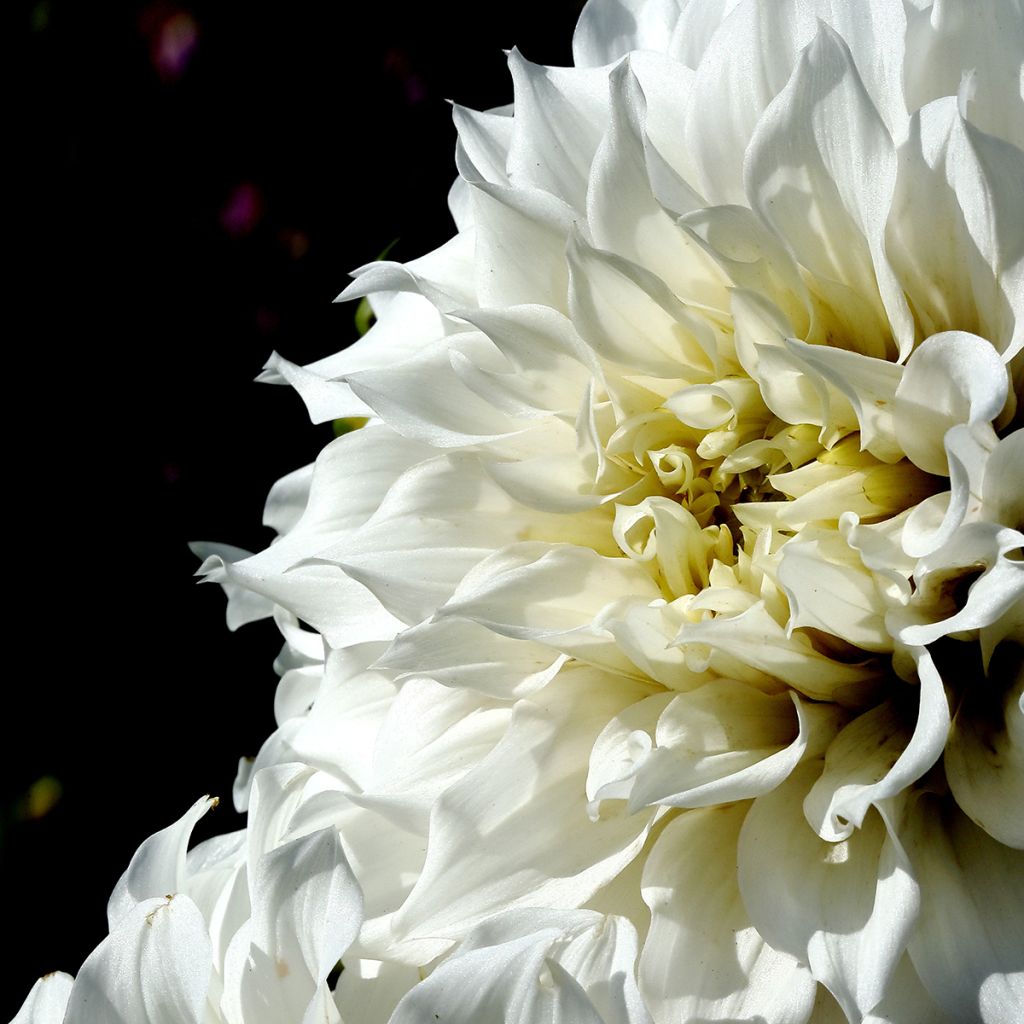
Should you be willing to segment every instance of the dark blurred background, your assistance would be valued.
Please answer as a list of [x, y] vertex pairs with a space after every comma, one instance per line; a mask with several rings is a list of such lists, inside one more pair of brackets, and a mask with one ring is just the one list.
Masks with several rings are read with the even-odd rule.
[[290, 390], [251, 383], [272, 349], [303, 363], [354, 339], [353, 305], [331, 305], [350, 271], [398, 239], [392, 258], [411, 259], [451, 236], [446, 196], [453, 174], [454, 133], [446, 98], [483, 109], [512, 98], [502, 50], [517, 44], [534, 62], [568, 64], [578, 0], [486, 5], [478, 3], [198, 2], [95, 3], [40, 0], [23, 8], [13, 91], [11, 283], [7, 341], [8, 624], [2, 831], [2, 903], [9, 942], [0, 1019], [10, 1019], [38, 974], [57, 969], [73, 972], [105, 934], [105, 899], [142, 838], [170, 823], [206, 791], [226, 798], [199, 828], [200, 837], [241, 826], [229, 803], [238, 755], [255, 753], [270, 729], [277, 633], [267, 622], [228, 634], [219, 587], [196, 587], [187, 540], [208, 538], [258, 550], [270, 539], [260, 524], [263, 498], [275, 478], [312, 459], [331, 435], [329, 426], [313, 427]]

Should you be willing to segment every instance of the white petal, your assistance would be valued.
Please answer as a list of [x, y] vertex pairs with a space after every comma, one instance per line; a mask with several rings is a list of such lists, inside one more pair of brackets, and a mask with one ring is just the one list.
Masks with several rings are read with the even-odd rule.
[[680, 10], [686, 5], [676, 0], [588, 0], [577, 24], [573, 39], [573, 56], [576, 67], [594, 67], [609, 64], [631, 51], [639, 49], [665, 49], [680, 16]]
[[849, 325], [848, 345], [855, 344], [864, 354], [885, 357], [890, 353], [890, 337], [895, 334], [901, 354], [908, 354], [913, 341], [913, 325], [906, 302], [884, 252], [884, 229], [896, 177], [896, 157], [891, 137], [866, 91], [844, 40], [823, 24], [801, 57], [789, 83], [765, 111], [752, 138], [744, 172], [752, 207], [789, 243], [798, 261], [823, 282], [837, 282], [860, 297], [855, 304], [849, 291], [841, 302], [834, 296], [832, 304]]
[[983, 134], [963, 119], [954, 96], [929, 104], [912, 119], [910, 136], [899, 151], [899, 174], [887, 231], [887, 243], [896, 269], [926, 336], [953, 327], [984, 336], [1008, 359], [1024, 344], [1024, 330], [1021, 325], [1024, 279], [1024, 240], [1014, 204], [1024, 185], [1024, 157], [1019, 150]]
[[232, 579], [226, 571], [226, 567], [236, 561], [251, 557], [252, 552], [230, 545], [205, 542], [191, 542], [188, 548], [203, 561], [195, 575], [204, 577], [201, 582], [215, 582], [220, 584], [227, 598], [226, 620], [229, 629], [233, 631], [245, 624], [272, 616], [275, 604], [268, 597], [254, 592], [244, 585]]
[[590, 167], [608, 116], [608, 83], [606, 69], [572, 70], [538, 66], [526, 60], [514, 48], [508, 56], [515, 90], [515, 113], [508, 159], [509, 180], [515, 185], [539, 188], [559, 198], [580, 212], [586, 209], [585, 196]]
[[186, 875], [186, 854], [192, 831], [199, 820], [218, 803], [218, 799], [205, 796], [197, 801], [178, 821], [146, 839], [133, 856], [129, 866], [116, 884], [107, 905], [108, 928], [113, 931], [121, 920], [140, 902], [170, 893], [182, 891], [185, 887]]
[[690, 373], [697, 379], [708, 379], [718, 350], [708, 322], [691, 314], [661, 280], [646, 270], [614, 254], [592, 248], [575, 235], [568, 250], [572, 318], [581, 336], [597, 353], [610, 360], [651, 375], [675, 380]]
[[625, 61], [611, 73], [611, 119], [591, 166], [586, 212], [595, 245], [637, 263], [661, 278], [677, 295], [706, 306], [723, 309], [729, 306], [721, 271], [685, 231], [681, 229], [655, 198], [647, 164], [649, 147], [642, 130], [647, 107], [630, 63]]
[[477, 242], [475, 269], [478, 304], [485, 307], [499, 307], [522, 304], [542, 304], [562, 312], [566, 311], [567, 276], [564, 255], [566, 239], [575, 221], [572, 209], [560, 199], [538, 189], [505, 187], [471, 180], [474, 222]]
[[969, 105], [969, 117], [984, 131], [1024, 147], [1024, 98], [1012, 83], [1020, 76], [1021, 54], [1024, 50], [1024, 19], [1018, 0], [1006, 0], [977, 7], [955, 0], [938, 0], [908, 18], [905, 81], [908, 106], [912, 111], [939, 97], [957, 95], [966, 74], [972, 74], [974, 81], [972, 101]]
[[61, 972], [53, 972], [42, 977], [36, 981], [11, 1024], [63, 1024], [66, 1007], [74, 979], [68, 974]]
[[914, 651], [920, 680], [917, 719], [912, 732], [894, 705], [879, 704], [846, 726], [829, 747], [823, 772], [803, 802], [807, 820], [824, 839], [833, 842], [847, 839], [862, 824], [870, 806], [895, 796], [926, 773], [942, 755], [950, 728], [950, 710], [942, 680], [927, 649]]
[[526, 640], [506, 638], [477, 623], [448, 615], [410, 628], [399, 634], [377, 665], [403, 675], [424, 675], [452, 687], [467, 687], [502, 699], [514, 699], [528, 694], [546, 685], [566, 660], [566, 656], [553, 653], [549, 648]]
[[453, 108], [453, 119], [459, 134], [459, 143], [477, 174], [490, 183], [508, 185], [507, 168], [508, 151], [511, 143], [513, 119], [498, 112], [477, 112], [455, 104]]
[[923, 985], [909, 956], [904, 954], [891, 980], [885, 998], [864, 1019], [863, 1024], [952, 1024], [952, 1020], [933, 1000]]
[[389, 1024], [394, 1010], [400, 1000], [411, 988], [422, 980], [418, 968], [401, 964], [349, 957], [346, 957], [343, 971], [335, 990], [335, 1002], [344, 1020], [359, 1024]]
[[908, 947], [914, 966], [934, 1000], [957, 1020], [981, 1021], [985, 1024], [1015, 1024], [1024, 1001], [1024, 919], [1019, 911], [1024, 904], [1024, 853], [999, 844], [948, 803], [925, 794], [920, 799], [902, 836], [921, 886], [921, 915]]
[[801, 52], [813, 38], [820, 22], [834, 26], [853, 51], [860, 77], [866, 82], [873, 101], [888, 121], [890, 129], [898, 131], [905, 116], [900, 78], [905, 17], [900, 3], [866, 2], [854, 6], [809, 0], [788, 0], [767, 6], [753, 0], [736, 5], [714, 33], [698, 68], [687, 110], [685, 139], [696, 158], [700, 176], [696, 183], [713, 203], [741, 202], [745, 199], [737, 156], [745, 151], [760, 115], [787, 82]]
[[833, 715], [818, 706], [800, 701], [793, 693], [771, 696], [732, 680], [723, 679], [675, 697], [656, 722], [655, 747], [637, 768], [635, 784], [629, 796], [631, 810], [654, 803], [677, 807], [699, 807], [752, 798], [770, 790], [782, 782], [804, 756], [813, 737], [822, 750], [834, 726]]
[[492, 750], [507, 728], [511, 712], [508, 705], [485, 697], [471, 690], [450, 690], [434, 680], [420, 677], [404, 680], [375, 739], [373, 781], [367, 788], [369, 796], [389, 798], [393, 806], [407, 809], [410, 816], [420, 821], [425, 833], [431, 806], [444, 791], [460, 779]]
[[396, 1024], [429, 1019], [433, 1012], [452, 1022], [500, 1021], [522, 1024], [651, 1024], [651, 1019], [637, 991], [632, 969], [636, 954], [636, 933], [627, 921], [586, 911], [556, 911], [531, 908], [499, 914], [473, 930], [457, 952], [405, 998], [393, 1019]]
[[[487, 758], [439, 798], [432, 813], [427, 862], [412, 894], [393, 922], [395, 934], [429, 960], [486, 916], [506, 907], [537, 905], [568, 908], [580, 905], [631, 861], [643, 843], [651, 816], [615, 817], [592, 822], [587, 818], [584, 795], [588, 754], [599, 731], [614, 714], [650, 691], [637, 683], [584, 668], [563, 671], [544, 691], [544, 705], [525, 699], [517, 703], [508, 733]], [[580, 842], [552, 843], [553, 835], [580, 835]]]
[[812, 627], [842, 638], [862, 650], [873, 651], [892, 650], [893, 643], [886, 626], [885, 617], [887, 605], [871, 573], [835, 531], [804, 531], [783, 548], [777, 580], [788, 598], [792, 613], [787, 628]]
[[599, 621], [606, 609], [617, 604], [623, 593], [645, 601], [659, 599], [660, 592], [649, 575], [631, 560], [601, 556], [588, 547], [524, 543], [508, 547], [482, 563], [464, 580], [455, 596], [439, 613], [473, 620], [505, 636], [538, 642], [580, 659], [629, 674], [639, 674], [617, 648], [612, 635]]
[[889, 835], [880, 815], [872, 813], [849, 839], [835, 843], [824, 842], [807, 826], [802, 814], [802, 799], [820, 766], [812, 762], [802, 765], [781, 786], [756, 800], [744, 823], [739, 840], [739, 883], [745, 906], [757, 930], [769, 944], [808, 963], [813, 976], [831, 990], [851, 1019], [858, 1019], [881, 1001], [909, 938], [918, 909], [918, 889], [898, 842]]
[[685, 624], [674, 642], [696, 657], [707, 651], [702, 660], [724, 675], [742, 678], [742, 665], [775, 677], [814, 699], [856, 704], [859, 694], [876, 684], [880, 670], [869, 661], [860, 665], [840, 663], [818, 652], [805, 636], [796, 632], [790, 637], [768, 612], [762, 601], [731, 617], [720, 616], [700, 622]]
[[948, 331], [928, 339], [916, 350], [908, 363], [896, 393], [895, 421], [897, 438], [903, 450], [916, 465], [930, 473], [948, 476], [949, 470], [943, 442], [947, 431], [957, 424], [980, 425], [995, 419], [1002, 410], [1007, 391], [1007, 372], [998, 354], [988, 341], [962, 331]]
[[807, 970], [796, 959], [769, 946], [751, 924], [741, 898], [736, 875], [736, 842], [749, 804], [743, 803], [691, 811], [672, 821], [660, 835], [647, 859], [641, 891], [652, 912], [651, 928], [640, 961], [640, 988], [657, 1021], [725, 1021], [757, 1019], [769, 1024], [804, 1024], [810, 1013], [817, 986]]
[[1011, 651], [996, 677], [983, 685], [967, 686], [944, 755], [945, 772], [951, 790], [961, 809], [978, 825], [1004, 845], [1024, 850], [1024, 816], [1020, 813], [1024, 804], [1024, 667], [1018, 667], [1015, 678], [1002, 693], [997, 681], [1002, 672], [1013, 673], [1013, 660], [1017, 655]]
[[179, 894], [140, 902], [121, 919], [117, 927], [84, 962], [72, 989], [67, 1007], [67, 1020], [80, 1024], [201, 1024], [205, 1021], [204, 1008], [212, 968], [211, 947], [203, 917], [189, 897]]
[[253, 868], [253, 908], [248, 969], [242, 979], [241, 1003], [244, 1011], [254, 1017], [276, 1010], [276, 1020], [293, 1020], [307, 1009], [317, 989], [354, 939], [362, 922], [362, 895], [345, 858], [337, 832], [330, 828], [282, 845], [264, 856]]

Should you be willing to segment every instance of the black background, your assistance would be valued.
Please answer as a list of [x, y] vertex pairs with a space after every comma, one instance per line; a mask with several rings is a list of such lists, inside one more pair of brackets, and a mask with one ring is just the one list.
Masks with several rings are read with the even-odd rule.
[[[352, 305], [331, 305], [351, 269], [375, 257], [396, 237], [395, 259], [411, 259], [451, 236], [446, 197], [454, 172], [449, 97], [480, 110], [512, 99], [503, 50], [517, 44], [532, 61], [566, 65], [579, 2], [313, 3], [78, 3], [43, 0], [23, 8], [9, 150], [8, 316], [5, 432], [7, 516], [2, 902], [8, 942], [0, 1020], [12, 1016], [38, 974], [57, 969], [73, 972], [105, 934], [106, 897], [141, 840], [174, 820], [205, 791], [226, 798], [199, 828], [200, 837], [241, 826], [228, 798], [238, 756], [254, 753], [272, 726], [273, 660], [280, 638], [266, 622], [228, 634], [219, 587], [195, 587], [188, 539], [220, 540], [257, 550], [270, 539], [260, 523], [263, 498], [273, 479], [310, 460], [331, 436], [329, 426], [313, 427], [290, 390], [251, 383], [273, 348], [300, 363], [327, 354], [355, 338]], [[48, 812], [33, 819], [25, 809], [28, 787], [47, 775], [59, 781], [62, 796]]]

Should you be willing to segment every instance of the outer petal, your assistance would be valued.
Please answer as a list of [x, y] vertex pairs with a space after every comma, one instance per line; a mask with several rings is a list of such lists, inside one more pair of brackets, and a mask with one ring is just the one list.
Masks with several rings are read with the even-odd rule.
[[927, 339], [916, 351], [908, 363], [896, 393], [895, 421], [897, 438], [903, 450], [916, 465], [930, 473], [948, 476], [949, 468], [943, 442], [948, 429], [961, 423], [976, 426], [993, 421], [1002, 410], [1007, 394], [1007, 372], [998, 354], [988, 341], [962, 331], [948, 331]]
[[119, 924], [85, 961], [73, 986], [67, 1006], [67, 1020], [80, 1024], [202, 1024], [212, 964], [210, 940], [201, 913], [187, 896], [180, 894], [141, 902], [120, 920]]
[[240, 1005], [246, 1021], [293, 1021], [306, 1012], [329, 973], [356, 936], [362, 921], [362, 894], [349, 869], [336, 830], [327, 829], [283, 845], [263, 857], [253, 868], [253, 912], [248, 959], [239, 978], [225, 978], [226, 988], [233, 982], [240, 987]]
[[443, 962], [428, 979], [413, 990], [398, 1007], [392, 1024], [418, 1024], [433, 1014], [454, 1024], [473, 1024], [490, 1020], [521, 1024], [652, 1024], [633, 980], [633, 965], [636, 955], [636, 935], [631, 925], [622, 918], [606, 918], [591, 911], [560, 911], [525, 909], [498, 915], [474, 930], [455, 954]]
[[[432, 811], [427, 859], [417, 885], [394, 921], [395, 936], [409, 940], [408, 948], [420, 963], [442, 952], [488, 914], [510, 907], [536, 905], [567, 908], [581, 905], [631, 861], [642, 844], [651, 819], [649, 814], [589, 821], [584, 798], [587, 756], [601, 727], [622, 708], [650, 692], [640, 684], [580, 667], [563, 673], [543, 691], [544, 704], [523, 700], [517, 703], [508, 733], [481, 764], [443, 794]], [[560, 843], [554, 838], [567, 833], [585, 837], [576, 842]]]
[[121, 920], [139, 903], [145, 900], [184, 890], [186, 878], [186, 854], [191, 834], [197, 822], [218, 803], [218, 799], [205, 796], [196, 802], [178, 821], [145, 840], [134, 855], [128, 867], [117, 883], [108, 902], [107, 911], [109, 929], [113, 931]]
[[811, 762], [801, 766], [782, 786], [756, 800], [743, 825], [739, 843], [739, 884], [745, 905], [758, 932], [772, 945], [808, 963], [812, 974], [832, 991], [852, 1021], [859, 1018], [881, 1002], [910, 936], [919, 905], [918, 889], [898, 842], [888, 833], [880, 815], [872, 814], [850, 838], [837, 843], [823, 842], [805, 823], [800, 804], [820, 765]]
[[61, 972], [53, 972], [42, 977], [34, 984], [21, 1008], [10, 1024], [63, 1024], [66, 1007], [74, 979], [68, 974]]
[[1024, 1001], [1024, 920], [1019, 909], [1024, 905], [1024, 852], [1008, 848], [986, 834], [949, 803], [924, 794], [911, 814], [901, 836], [921, 884], [921, 914], [908, 948], [915, 967], [931, 996], [958, 1021], [992, 1024], [1016, 1024]]
[[684, 0], [588, 0], [577, 24], [573, 39], [573, 56], [576, 67], [593, 67], [609, 64], [631, 51], [639, 49], [665, 50], [685, 5]]
[[737, 837], [750, 804], [739, 804], [691, 811], [672, 821], [659, 837], [647, 860], [642, 881], [643, 896], [652, 912], [651, 928], [640, 961], [640, 988], [657, 1021], [731, 1021], [755, 1018], [769, 1024], [803, 1024], [810, 1014], [817, 986], [807, 969], [794, 958], [769, 946], [750, 922], [741, 899], [735, 867]]
[[[908, 356], [913, 340], [913, 326], [906, 302], [884, 252], [884, 229], [896, 177], [896, 157], [891, 137], [865, 90], [845, 42], [824, 24], [803, 54], [790, 82], [766, 110], [751, 141], [745, 168], [746, 187], [753, 207], [790, 245], [798, 261], [823, 282], [836, 282], [850, 290], [831, 295], [831, 303], [848, 327], [848, 347], [858, 346], [866, 355], [887, 356], [892, 334], [896, 336], [901, 355]], [[862, 298], [864, 305], [858, 310], [852, 295]]]
[[[944, 757], [946, 776], [959, 806], [973, 821], [999, 842], [1018, 849], [1024, 849], [1024, 732], [1024, 664], [1020, 664], [1020, 651], [1010, 651], [1005, 661], [995, 665], [994, 677], [985, 685], [969, 686], [956, 716]], [[1013, 660], [1018, 662], [1014, 678], [1004, 692], [996, 683], [1002, 673], [1014, 673]]]
[[908, 786], [922, 777], [942, 755], [950, 725], [949, 706], [942, 680], [927, 649], [915, 651], [920, 681], [917, 720], [912, 732], [892, 703], [879, 704], [846, 726], [831, 745], [826, 756], [824, 770], [803, 803], [807, 819], [823, 839], [833, 842], [847, 839], [862, 824], [870, 806], [897, 795]]

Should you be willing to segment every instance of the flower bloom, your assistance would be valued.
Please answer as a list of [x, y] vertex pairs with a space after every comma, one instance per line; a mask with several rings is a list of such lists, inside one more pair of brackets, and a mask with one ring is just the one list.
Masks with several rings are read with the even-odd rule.
[[264, 517], [280, 537], [259, 555], [207, 546], [204, 570], [228, 591], [230, 624], [274, 614], [284, 636], [276, 731], [234, 787], [249, 829], [185, 851], [201, 803], [141, 848], [110, 901], [111, 934], [78, 975], [40, 982], [18, 1020], [112, 1021], [403, 1023], [500, 1021], [605, 1024], [1017, 1021], [1024, 1001], [1024, 431], [1019, 429], [1024, 337], [1024, 15], [1019, 2], [765, 1], [590, 0], [578, 23], [572, 68], [542, 68], [511, 52], [515, 112], [456, 109], [458, 178], [449, 197], [458, 235], [420, 260], [363, 266], [343, 298], [369, 297], [378, 321], [356, 345], [305, 368], [274, 356], [264, 379], [293, 384], [315, 420], [370, 418], [272, 490]]

